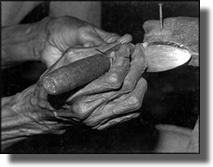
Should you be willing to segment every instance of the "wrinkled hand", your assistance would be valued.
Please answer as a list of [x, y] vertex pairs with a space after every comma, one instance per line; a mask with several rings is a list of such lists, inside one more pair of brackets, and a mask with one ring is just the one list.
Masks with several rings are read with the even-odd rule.
[[[142, 45], [136, 45], [134, 52], [131, 55], [130, 50], [130, 44], [124, 44], [116, 54], [117, 58], [108, 73], [107, 73], [100, 78], [87, 85], [87, 86], [79, 91], [70, 98], [69, 99], [70, 101], [74, 101], [72, 108], [77, 112], [85, 124], [90, 126], [96, 129], [103, 129], [112, 125], [129, 120], [140, 115], [135, 111], [141, 107], [144, 95], [146, 91], [147, 85], [145, 80], [141, 77], [146, 67], [146, 62], [145, 58], [143, 54], [143, 49]], [[64, 115], [66, 118], [66, 113]]]
[[51, 18], [46, 27], [46, 31], [47, 37], [46, 41], [45, 46], [42, 52], [42, 61], [49, 67], [55, 63], [62, 55], [68, 48], [75, 46], [82, 46], [86, 47], [97, 46], [103, 44], [115, 42], [120, 40], [120, 36], [114, 33], [109, 33], [94, 26], [86, 22], [73, 17], [68, 16], [64, 16], [55, 19]]
[[[119, 50], [115, 53], [113, 62], [109, 71], [99, 78], [93, 81], [80, 90], [73, 91], [55, 96], [47, 94], [42, 85], [41, 80], [38, 82], [31, 100], [32, 104], [44, 110], [50, 111], [43, 119], [54, 120], [60, 122], [64, 125], [69, 125], [73, 123], [79, 122], [96, 129], [102, 129], [133, 118], [139, 116], [139, 113], [134, 112], [141, 107], [144, 95], [147, 88], [146, 80], [141, 77], [147, 65], [144, 54], [142, 45], [137, 43], [136, 47], [129, 43], [130, 44], [122, 44]], [[51, 67], [41, 78], [48, 74], [50, 72], [62, 66], [77, 60], [78, 58], [82, 59], [99, 53], [97, 49], [104, 52], [114, 44], [102, 45], [98, 47], [82, 48], [72, 48]], [[50, 123], [46, 126], [56, 126]]]

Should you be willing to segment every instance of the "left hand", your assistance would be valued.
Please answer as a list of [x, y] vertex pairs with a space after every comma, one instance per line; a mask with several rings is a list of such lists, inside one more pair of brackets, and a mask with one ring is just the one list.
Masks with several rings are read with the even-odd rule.
[[[49, 67], [55, 63], [62, 55], [68, 48], [76, 46], [87, 47], [97, 46], [103, 44], [111, 43], [117, 41], [122, 43], [123, 42], [121, 38], [118, 34], [114, 33], [109, 33], [94, 26], [86, 22], [73, 17], [68, 16], [64, 16], [55, 19], [51, 18], [47, 25], [46, 30], [47, 38], [43, 49], [41, 58], [44, 63]], [[129, 41], [127, 42], [131, 42], [132, 38], [129, 34]]]
[[142, 75], [147, 66], [147, 64], [142, 45], [138, 43], [135, 47], [131, 44], [124, 44], [116, 51], [110, 51], [109, 56], [115, 57], [112, 62], [110, 70], [84, 87], [73, 91], [69, 91], [64, 94], [53, 96], [48, 95], [43, 86], [42, 81], [42, 77], [50, 72], [59, 68], [60, 67], [77, 60], [98, 54], [98, 49], [102, 52], [108, 51], [114, 45], [113, 43], [108, 45], [102, 45], [97, 47], [83, 48], [71, 48], [52, 66], [48, 69], [37, 83], [36, 85], [33, 85], [19, 93], [3, 100], [2, 109], [3, 107], [2, 118], [2, 146], [15, 142], [30, 136], [41, 134], [63, 134], [69, 126], [83, 124], [89, 126], [94, 129], [103, 129], [138, 116], [140, 114], [137, 110], [141, 106], [147, 87], [147, 83], [142, 77]]
[[[36, 108], [36, 113], [31, 113], [28, 115], [35, 115], [33, 120], [42, 120], [42, 123], [47, 122], [46, 126], [50, 129], [56, 129], [53, 131], [57, 132], [57, 127], [71, 125], [75, 122], [82, 123], [94, 129], [103, 129], [124, 121], [137, 117], [140, 113], [135, 111], [141, 107], [143, 99], [147, 89], [147, 85], [146, 81], [142, 76], [143, 73], [147, 66], [147, 62], [144, 53], [144, 49], [142, 45], [138, 44], [135, 46], [129, 43], [127, 45], [125, 42], [115, 54], [109, 71], [102, 76], [96, 79], [82, 88], [71, 91], [58, 95], [48, 95], [43, 86], [42, 78], [50, 72], [55, 70], [62, 66], [83, 58], [94, 55], [98, 53], [97, 49], [103, 52], [109, 49], [113, 44], [106, 45], [102, 45], [98, 47], [82, 48], [71, 48], [52, 66], [41, 77], [36, 86], [30, 100], [33, 107], [31, 108]], [[62, 124], [51, 124], [51, 120], [55, 122], [59, 122]]]

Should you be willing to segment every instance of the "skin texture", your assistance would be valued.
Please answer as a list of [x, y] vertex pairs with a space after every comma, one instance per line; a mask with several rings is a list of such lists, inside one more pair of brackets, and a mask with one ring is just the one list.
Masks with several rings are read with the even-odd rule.
[[43, 51], [44, 48], [45, 50], [45, 44], [48, 38], [48, 31], [47, 26], [52, 19], [47, 17], [48, 18], [45, 18], [39, 22], [31, 24], [18, 25], [6, 27], [2, 28], [2, 59], [2, 65], [1, 67], [3, 68], [26, 61], [34, 60], [41, 60], [41, 55]]
[[8, 27], [2, 28], [2, 67], [8, 66], [25, 61], [34, 60], [40, 60], [44, 63], [49, 67], [55, 63], [69, 47], [75, 46], [84, 47], [90, 47], [113, 42], [120, 38], [120, 36], [114, 33], [109, 33], [94, 26], [86, 22], [80, 20], [76, 18], [68, 16], [64, 16], [57, 18], [47, 17], [39, 22], [32, 24], [19, 25]]
[[[58, 68], [57, 64], [62, 65], [63, 59], [59, 60], [54, 67], [45, 73], [37, 84], [35, 89], [34, 94], [31, 98], [32, 105], [37, 106], [46, 110], [53, 112], [55, 117], [62, 121], [68, 122], [72, 120], [83, 123], [96, 129], [102, 129], [113, 125], [119, 122], [125, 121], [137, 116], [140, 114], [132, 112], [139, 109], [142, 104], [143, 97], [147, 88], [147, 82], [141, 77], [144, 71], [147, 66], [141, 43], [137, 45], [131, 55], [132, 44], [123, 44], [119, 50], [115, 54], [115, 58], [109, 71], [99, 78], [93, 81], [81, 89], [54, 96], [48, 95], [43, 86], [42, 80], [48, 73]], [[77, 49], [73, 49], [73, 52], [76, 52], [76, 56], [83, 57], [86, 53], [92, 56], [98, 52], [95, 48], [82, 48], [81, 52], [77, 52]], [[62, 58], [66, 59], [69, 54], [65, 54]], [[101, 51], [101, 48], [97, 49]], [[81, 56], [77, 55], [81, 53]]]
[[[88, 22], [99, 27], [100, 27], [101, 19], [101, 2], [94, 2], [90, 1], [86, 2], [76, 1], [62, 1], [64, 2], [58, 1], [50, 1], [46, 3], [49, 3], [49, 16], [56, 18], [61, 16], [65, 16], [66, 15], [75, 17]], [[2, 18], [1, 22], [2, 26], [17, 25], [31, 10], [37, 6], [43, 4], [41, 3], [45, 3], [44, 1], [2, 1], [1, 6], [2, 4]]]
[[[83, 86], [86, 84], [99, 77], [109, 70], [112, 59], [116, 58], [111, 54], [116, 52], [121, 47], [120, 43], [115, 42], [113, 43], [108, 45], [108, 50], [105, 50], [105, 52], [101, 52], [101, 51], [97, 49], [95, 50], [101, 53], [99, 53], [91, 56], [87, 56], [86, 58], [76, 60], [76, 61], [72, 62], [67, 65], [64, 65], [56, 70], [53, 71], [43, 78], [43, 85], [45, 89], [48, 93], [52, 95], [56, 95], [70, 91], [78, 87]], [[70, 50], [69, 49], [65, 54], [70, 54]], [[71, 57], [68, 55], [69, 59]], [[71, 52], [72, 54], [72, 49]]]
[[[2, 49], [3, 57], [3, 61], [6, 65], [8, 61], [7, 57], [10, 56], [9, 63], [11, 65], [15, 62], [22, 62], [28, 60], [40, 60], [47, 65], [48, 69], [41, 77], [37, 84], [33, 85], [22, 92], [10, 97], [2, 98], [2, 147], [34, 135], [49, 133], [60, 134], [66, 131], [67, 126], [71, 126], [77, 124], [84, 124], [96, 129], [102, 129], [130, 119], [139, 116], [139, 113], [133, 113], [142, 105], [142, 101], [147, 88], [147, 82], [141, 77], [147, 65], [144, 55], [143, 48], [140, 44], [136, 45], [130, 44], [132, 37], [128, 34], [121, 37], [114, 33], [109, 33], [76, 18], [66, 16], [55, 19], [48, 17], [37, 23], [4, 28], [2, 32], [4, 38], [2, 40], [3, 45]], [[102, 52], [110, 53], [110, 48], [120, 42], [122, 45], [119, 50], [110, 54], [113, 57], [109, 71], [99, 78], [93, 81], [87, 85], [57, 96], [48, 95], [43, 86], [42, 79], [46, 75], [60, 67], [81, 59], [98, 54]], [[14, 58], [9, 55], [19, 55]]]
[[42, 3], [41, 1], [2, 1], [1, 4], [2, 8], [1, 13], [2, 15], [1, 26], [6, 26], [17, 25], [30, 11], [38, 5]]
[[[139, 116], [140, 113], [135, 112], [142, 104], [143, 98], [147, 88], [147, 82], [141, 77], [146, 67], [146, 61], [143, 52], [143, 46], [137, 43], [131, 55], [132, 44], [123, 44], [121, 48], [115, 53], [115, 58], [109, 71], [99, 78], [93, 81], [84, 87], [80, 89], [55, 96], [48, 95], [42, 84], [42, 78], [50, 72], [63, 65], [63, 60], [68, 59], [70, 54], [66, 54], [53, 66], [46, 71], [41, 77], [37, 84], [33, 85], [22, 92], [7, 98], [3, 98], [2, 103], [2, 144], [3, 148], [10, 144], [34, 135], [49, 133], [57, 134], [61, 134], [65, 132], [66, 127], [78, 124], [84, 124], [94, 129], [103, 129], [116, 124], [133, 118]], [[91, 56], [98, 53], [97, 48], [102, 51], [103, 46], [93, 48], [80, 48], [81, 52], [76, 51], [79, 49], [73, 49], [72, 52], [78, 57], [84, 58], [88, 54]], [[70, 60], [72, 63], [72, 56]]]
[[101, 6], [102, 2], [100, 1], [62, 1], [64, 2], [58, 1], [51, 1], [50, 4], [50, 11], [49, 15], [53, 17], [65, 16], [66, 15], [72, 16], [88, 22], [92, 24], [98, 26], [96, 27], [101, 27]]
[[43, 53], [42, 54], [42, 60], [46, 63], [48, 67], [54, 64], [70, 46], [80, 46], [89, 47], [113, 42], [119, 38], [119, 35], [118, 35], [114, 33], [109, 33], [76, 18], [71, 17], [67, 16], [63, 16], [58, 18], [53, 21], [50, 22], [47, 27], [47, 35], [48, 33], [47, 41], [45, 44], [45, 48]]
[[66, 66], [64, 66], [48, 75], [43, 81], [45, 89], [48, 93], [52, 95], [56, 95], [64, 93], [68, 91], [74, 90], [74, 89], [84, 85], [90, 82], [99, 77], [109, 70], [110, 66], [110, 59], [105, 56], [105, 55], [101, 54], [98, 54], [91, 57], [85, 58], [85, 59], [74, 62]]

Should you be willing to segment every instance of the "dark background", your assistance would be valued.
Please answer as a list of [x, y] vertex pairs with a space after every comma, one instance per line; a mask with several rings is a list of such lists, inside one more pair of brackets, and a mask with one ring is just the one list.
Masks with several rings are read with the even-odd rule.
[[[180, 67], [166, 72], [156, 73], [146, 73], [144, 76], [148, 83], [148, 90], [145, 96], [142, 107], [140, 108], [141, 116], [132, 120], [115, 126], [102, 131], [91, 130], [87, 127], [72, 127], [68, 129], [66, 133], [60, 136], [52, 135], [45, 135], [34, 137], [16, 144], [6, 149], [6, 153], [138, 153], [149, 152], [154, 150], [157, 142], [159, 133], [155, 126], [158, 124], [169, 124], [192, 129], [194, 126], [199, 114], [199, 68], [191, 67], [184, 65]], [[132, 1], [120, 2], [108, 2], [102, 2], [102, 29], [111, 32], [115, 32], [121, 35], [128, 33], [132, 35], [134, 44], [143, 41], [144, 32], [142, 26], [145, 21], [155, 19], [159, 19], [158, 2], [136, 2]], [[8, 69], [2, 70], [2, 82], [1, 87], [2, 97], [9, 96], [21, 91], [37, 81], [39, 77], [46, 69], [40, 62], [26, 62], [21, 65], [15, 66]], [[199, 17], [199, 2], [163, 2], [163, 14], [164, 18], [169, 17], [182, 16]], [[21, 24], [38, 21], [48, 15], [48, 3], [46, 2], [33, 10], [27, 17], [22, 20]]]

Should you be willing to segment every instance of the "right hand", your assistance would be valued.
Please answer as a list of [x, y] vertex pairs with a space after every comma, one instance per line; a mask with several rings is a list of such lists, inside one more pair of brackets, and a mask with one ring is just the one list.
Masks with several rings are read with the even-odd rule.
[[[49, 67], [55, 63], [63, 54], [68, 48], [77, 46], [86, 47], [92, 47], [96, 46], [96, 47], [103, 44], [108, 44], [116, 41], [119, 42], [123, 42], [119, 40], [122, 38], [118, 35], [119, 34], [107, 32], [91, 24], [73, 17], [69, 16], [61, 16], [63, 17], [55, 18], [46, 18], [50, 20], [49, 21], [46, 27], [45, 31], [46, 35], [44, 48], [42, 49], [41, 53], [41, 60]], [[131, 38], [130, 34], [127, 38]]]
[[[141, 77], [147, 65], [143, 50], [143, 46], [138, 43], [135, 47], [131, 44], [123, 44], [119, 50], [115, 54], [115, 60], [112, 64], [110, 70], [101, 77], [91, 82], [82, 89], [54, 96], [47, 94], [42, 85], [41, 79], [50, 72], [66, 64], [76, 61], [76, 59], [94, 55], [98, 53], [95, 49], [105, 52], [110, 45], [103, 45], [98, 47], [70, 49], [69, 54], [65, 54], [62, 58], [45, 73], [38, 82], [30, 101], [34, 107], [38, 109], [35, 114], [35, 118], [37, 114], [44, 124], [50, 128], [48, 129], [54, 129], [54, 133], [60, 133], [59, 129], [63, 129], [62, 126], [69, 126], [75, 123], [84, 124], [95, 129], [103, 129], [113, 125], [130, 119], [139, 116], [140, 113], [134, 112], [141, 107], [144, 95], [147, 88], [146, 80]], [[133, 54], [129, 51], [134, 47]]]

